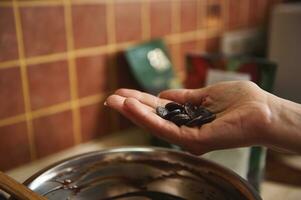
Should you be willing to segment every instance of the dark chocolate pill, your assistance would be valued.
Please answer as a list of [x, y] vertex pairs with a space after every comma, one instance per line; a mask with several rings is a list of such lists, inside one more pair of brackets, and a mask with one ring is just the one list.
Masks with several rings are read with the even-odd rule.
[[172, 111], [178, 109], [180, 109], [182, 111], [183, 110], [183, 106], [182, 105], [175, 102], [169, 102], [171, 103], [167, 103], [165, 106], [165, 107], [168, 111]]
[[186, 123], [185, 125], [191, 127], [198, 126], [202, 126], [204, 124], [208, 123], [212, 121], [216, 118], [215, 114], [212, 114], [208, 116], [204, 116], [200, 115], [200, 116], [193, 119]]
[[212, 121], [216, 118], [216, 115], [214, 114], [210, 114], [212, 115], [207, 116], [202, 119], [202, 122], [205, 123], [203, 124], [208, 123]]
[[156, 108], [156, 112], [159, 116], [163, 118], [168, 114], [168, 110], [166, 108], [162, 107], [161, 108], [160, 106]]
[[185, 125], [190, 127], [199, 126], [203, 125], [202, 121], [200, 120], [204, 117], [200, 115], [201, 116], [195, 117], [197, 118], [192, 119], [185, 124]]
[[212, 121], [216, 118], [215, 114], [209, 111], [209, 110], [202, 106], [196, 105], [190, 104], [192, 103], [186, 103], [183, 105], [179, 104], [175, 102], [171, 102], [167, 104], [166, 103], [165, 107], [157, 107], [156, 110], [157, 114], [161, 117], [167, 120], [174, 122], [177, 126], [186, 125], [192, 127], [197, 126], [201, 126], [206, 123], [208, 123]]
[[178, 114], [170, 118], [170, 122], [171, 121], [177, 125], [180, 126], [186, 124], [188, 121], [189, 123], [190, 117], [188, 115], [184, 114], [180, 113], [182, 114]]
[[185, 111], [188, 116], [192, 119], [199, 116], [200, 115], [200, 111], [197, 106], [195, 106], [190, 103], [185, 103], [184, 108]]
[[199, 106], [199, 113], [200, 111], [202, 115], [206, 115], [207, 116], [213, 114], [213, 113], [204, 107], [203, 106]]
[[204, 116], [204, 117], [212, 115], [213, 113], [209, 111], [209, 110], [202, 106], [191, 106], [189, 107], [185, 107], [185, 110], [188, 115], [193, 119], [199, 116]]
[[180, 114], [182, 111], [180, 109], [176, 109], [176, 110], [171, 111], [166, 114], [164, 118], [163, 116], [164, 119], [169, 119], [174, 116]]

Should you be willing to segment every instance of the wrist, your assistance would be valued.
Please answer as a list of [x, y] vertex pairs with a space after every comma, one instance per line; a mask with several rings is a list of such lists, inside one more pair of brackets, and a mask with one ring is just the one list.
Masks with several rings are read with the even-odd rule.
[[267, 142], [269, 146], [272, 146], [277, 148], [286, 149], [290, 151], [295, 152], [301, 153], [301, 105], [288, 100], [283, 99], [274, 95], [270, 95], [269, 99], [269, 103], [271, 112], [271, 121], [269, 125], [266, 130], [267, 130], [269, 137]]

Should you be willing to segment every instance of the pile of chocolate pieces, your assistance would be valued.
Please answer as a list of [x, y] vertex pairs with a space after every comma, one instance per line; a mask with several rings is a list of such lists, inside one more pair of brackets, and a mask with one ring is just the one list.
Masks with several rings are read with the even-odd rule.
[[184, 105], [174, 102], [170, 102], [165, 105], [165, 107], [160, 106], [156, 108], [156, 113], [161, 117], [174, 123], [178, 126], [182, 126], [183, 125], [191, 127], [199, 127], [206, 123], [208, 123], [212, 121], [216, 118], [216, 115], [204, 107], [198, 105], [194, 105], [190, 103], [185, 103]]

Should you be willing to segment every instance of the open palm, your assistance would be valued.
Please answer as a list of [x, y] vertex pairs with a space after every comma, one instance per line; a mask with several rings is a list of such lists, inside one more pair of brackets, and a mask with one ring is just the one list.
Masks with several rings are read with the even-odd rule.
[[[193, 153], [200, 154], [213, 150], [252, 145], [255, 144], [265, 144], [265, 135], [262, 131], [265, 125], [269, 121], [270, 109], [268, 106], [268, 94], [251, 82], [242, 81], [226, 82], [195, 90], [182, 89], [168, 90], [161, 93], [159, 97], [135, 90], [127, 89], [119, 89], [114, 94], [109, 96], [106, 101], [107, 105], [115, 109], [137, 124], [148, 129], [155, 135], [170, 142], [181, 146]], [[183, 126], [179, 127], [173, 123], [158, 116], [155, 111], [155, 107], [162, 106], [171, 101], [174, 101], [182, 104], [189, 102], [196, 105], [200, 105], [204, 106], [217, 115], [216, 119], [210, 123], [204, 125], [200, 127], [191, 127]]]

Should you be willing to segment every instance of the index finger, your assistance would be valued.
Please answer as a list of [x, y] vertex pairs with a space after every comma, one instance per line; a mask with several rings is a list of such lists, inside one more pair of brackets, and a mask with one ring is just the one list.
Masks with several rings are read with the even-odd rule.
[[200, 104], [208, 96], [206, 87], [201, 89], [176, 89], [166, 90], [160, 93], [158, 97], [162, 98], [178, 102], [183, 104], [187, 102], [189, 102], [195, 104]]
[[128, 98], [134, 98], [141, 102], [142, 103], [151, 107], [155, 108], [159, 106], [163, 106], [171, 101], [165, 99], [159, 98], [153, 95], [147, 93], [132, 89], [121, 88], [116, 91], [115, 90], [115, 94]]
[[134, 98], [126, 98], [124, 102], [124, 105], [125, 115], [138, 124], [149, 129], [150, 130], [152, 130], [153, 134], [161, 138], [176, 144], [182, 144], [184, 140], [183, 136], [180, 131], [180, 128], [174, 124], [168, 121], [163, 119], [154, 112], [149, 111], [151, 110], [145, 109], [145, 105], [136, 99]]

